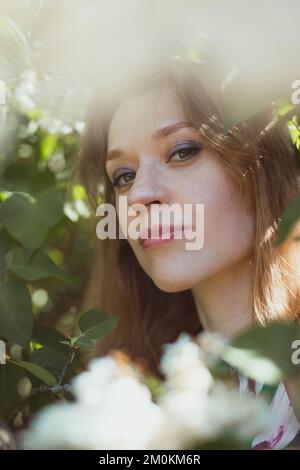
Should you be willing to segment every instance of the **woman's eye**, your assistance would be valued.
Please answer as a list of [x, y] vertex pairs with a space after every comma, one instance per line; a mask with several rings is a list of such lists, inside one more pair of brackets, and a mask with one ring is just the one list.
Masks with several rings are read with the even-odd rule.
[[[168, 161], [174, 161], [179, 162], [188, 160], [195, 156], [198, 152], [202, 150], [202, 146], [200, 144], [196, 146], [195, 145], [178, 148], [172, 152], [169, 158], [168, 157]], [[113, 179], [112, 184], [114, 187], [119, 188], [123, 187], [129, 184], [135, 177], [135, 173], [131, 171], [127, 171], [122, 173]]]
[[169, 158], [168, 161], [183, 161], [187, 160], [191, 158], [199, 152], [202, 148], [202, 147], [194, 147], [188, 146], [190, 147], [186, 147], [179, 149], [176, 150], [178, 151], [173, 152]]
[[124, 172], [114, 179], [112, 183], [114, 187], [120, 187], [125, 186], [133, 179], [134, 175], [134, 173], [130, 172]]

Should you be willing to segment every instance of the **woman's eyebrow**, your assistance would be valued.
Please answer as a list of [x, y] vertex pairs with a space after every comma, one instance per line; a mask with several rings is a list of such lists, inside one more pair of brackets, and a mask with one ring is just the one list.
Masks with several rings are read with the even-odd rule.
[[192, 128], [194, 127], [187, 122], [183, 121], [184, 122], [179, 122], [156, 130], [151, 136], [153, 140], [157, 140], [166, 137], [171, 134], [175, 132], [176, 132], [182, 128]]
[[[187, 122], [177, 122], [179, 123], [171, 124], [171, 125], [160, 128], [155, 131], [154, 132], [151, 137], [152, 140], [158, 140], [166, 137], [173, 133], [174, 133], [183, 128], [185, 128], [196, 129], [192, 125]], [[122, 156], [124, 153], [121, 149], [117, 148], [110, 150], [107, 155], [106, 161], [112, 160]]]

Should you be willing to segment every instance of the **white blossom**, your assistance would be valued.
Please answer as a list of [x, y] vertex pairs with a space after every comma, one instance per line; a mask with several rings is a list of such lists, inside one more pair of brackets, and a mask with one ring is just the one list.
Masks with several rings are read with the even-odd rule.
[[158, 448], [184, 449], [196, 442], [199, 444], [214, 438], [219, 429], [215, 422], [211, 419], [212, 410], [211, 409], [211, 402], [209, 394], [198, 390], [178, 390], [170, 390], [160, 399], [158, 403], [165, 415], [166, 427], [161, 429], [161, 433], [156, 436], [156, 443]]
[[21, 80], [19, 84], [16, 88], [14, 94], [20, 110], [21, 112], [26, 113], [36, 108], [36, 105], [34, 97], [36, 92], [36, 73], [32, 70], [28, 70], [22, 74]]
[[78, 401], [70, 404], [53, 405], [43, 410], [33, 422], [31, 427], [24, 437], [24, 448], [39, 449], [122, 449], [139, 449], [148, 448], [155, 434], [164, 421], [163, 411], [152, 401], [149, 389], [138, 381], [130, 367], [121, 366], [111, 357], [92, 361], [90, 370], [81, 374], [73, 381], [73, 389]]
[[113, 449], [185, 449], [194, 448], [228, 434], [238, 436], [242, 440], [248, 440], [263, 429], [266, 415], [265, 403], [261, 399], [247, 395], [241, 395], [235, 390], [228, 389], [227, 385], [219, 380], [214, 380], [204, 362], [204, 356], [198, 343], [184, 332], [173, 344], [165, 345], [165, 349], [161, 362], [161, 369], [167, 378], [161, 386], [162, 391], [154, 403], [149, 388], [142, 382], [143, 376], [139, 369], [128, 359], [116, 354], [91, 360], [87, 371], [80, 373], [71, 383], [75, 401], [71, 403], [62, 403], [46, 407], [37, 415], [23, 439], [23, 447], [30, 449], [92, 449], [96, 450]]
[[177, 340], [171, 344], [166, 344], [164, 347], [164, 353], [162, 357], [160, 366], [161, 370], [165, 375], [167, 379], [167, 385], [171, 388], [194, 388], [201, 390], [208, 391], [212, 384], [212, 378], [210, 373], [203, 361], [203, 355], [198, 345], [192, 341], [190, 336], [186, 333], [181, 333]]
[[196, 336], [196, 341], [200, 348], [205, 358], [205, 362], [210, 366], [215, 365], [219, 360], [229, 343], [228, 339], [221, 335], [220, 333], [207, 331], [204, 331]]
[[225, 432], [229, 430], [237, 434], [244, 440], [248, 440], [263, 429], [267, 418], [267, 408], [265, 400], [260, 397], [255, 397], [248, 394], [239, 394], [237, 390], [232, 390], [227, 388], [224, 383], [219, 381], [215, 383], [211, 396], [213, 406], [212, 407], [212, 412], [211, 419], [217, 421], [221, 429]]

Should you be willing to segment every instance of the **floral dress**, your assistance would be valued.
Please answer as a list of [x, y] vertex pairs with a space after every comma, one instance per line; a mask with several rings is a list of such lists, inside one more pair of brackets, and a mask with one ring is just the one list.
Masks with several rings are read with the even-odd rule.
[[[251, 443], [250, 447], [253, 449], [268, 450], [277, 450], [286, 448], [299, 434], [300, 430], [300, 424], [297, 419], [294, 412], [283, 382], [281, 382], [277, 388], [273, 389], [273, 393], [271, 393], [271, 399], [267, 417], [267, 424], [265, 430], [255, 437]], [[271, 388], [241, 375], [239, 377], [239, 393], [250, 393], [256, 396], [262, 393], [271, 391]]]

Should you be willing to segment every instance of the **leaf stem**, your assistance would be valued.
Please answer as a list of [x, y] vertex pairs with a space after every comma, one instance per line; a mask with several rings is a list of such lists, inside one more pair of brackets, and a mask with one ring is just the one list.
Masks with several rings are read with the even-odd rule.
[[67, 360], [60, 375], [58, 379], [58, 385], [61, 386], [62, 386], [64, 380], [67, 373], [71, 367], [72, 365], [76, 354], [77, 346], [70, 346], [70, 350], [69, 351]]

